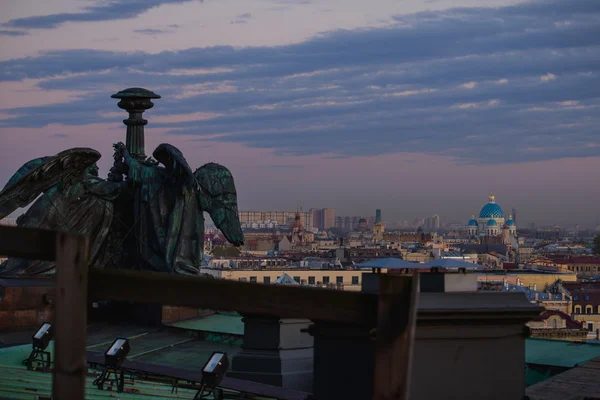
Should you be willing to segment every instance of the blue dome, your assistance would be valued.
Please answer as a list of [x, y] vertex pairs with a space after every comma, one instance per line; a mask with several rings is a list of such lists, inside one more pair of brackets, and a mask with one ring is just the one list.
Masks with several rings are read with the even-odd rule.
[[497, 226], [497, 224], [495, 220], [491, 219], [487, 222], [487, 226], [489, 227], [490, 226]]
[[477, 220], [473, 219], [470, 219], [468, 223], [468, 226], [478, 226], [478, 224]]
[[506, 221], [506, 225], [510, 227], [514, 227], [515, 226], [515, 222], [511, 219], [510, 219]]
[[491, 202], [482, 207], [482, 208], [479, 215], [479, 218], [504, 218], [503, 210], [501, 208], [498, 204]]

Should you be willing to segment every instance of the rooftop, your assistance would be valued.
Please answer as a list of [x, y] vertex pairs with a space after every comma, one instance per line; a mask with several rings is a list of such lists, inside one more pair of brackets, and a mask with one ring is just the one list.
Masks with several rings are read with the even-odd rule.
[[560, 367], [572, 368], [600, 357], [600, 345], [567, 341], [551, 340], [546, 339], [528, 338], [526, 341], [526, 363], [533, 364], [546, 365]]
[[[187, 376], [197, 374], [213, 351], [222, 351], [227, 353], [230, 359], [241, 350], [241, 339], [223, 332], [228, 330], [239, 336], [239, 327], [233, 323], [241, 318], [233, 314], [219, 314], [200, 322], [192, 320], [174, 324], [170, 327], [156, 328], [128, 325], [95, 324], [88, 326], [88, 338], [87, 342], [88, 360], [102, 359], [102, 354], [117, 336], [126, 337], [130, 340], [131, 349], [126, 362], [138, 369], [147, 371], [156, 368], [172, 371], [177, 371]], [[21, 361], [29, 356], [31, 332], [21, 334], [19, 339], [5, 333], [0, 334], [0, 341], [26, 344], [0, 348], [0, 398], [23, 399], [32, 399], [32, 393], [43, 396], [51, 396], [52, 375], [48, 373], [29, 371], [22, 365]], [[138, 379], [132, 380], [126, 379], [124, 392], [118, 394], [118, 399], [193, 398], [197, 390], [187, 384], [172, 393], [172, 385]], [[302, 398], [303, 393], [254, 383], [227, 378], [222, 384], [224, 391], [224, 399], [239, 399], [242, 393], [280, 392], [276, 397], [249, 395], [243, 398]], [[115, 391], [106, 390], [100, 390], [92, 383], [100, 372], [89, 368], [86, 383], [86, 398], [92, 399], [116, 398]], [[204, 331], [198, 335], [176, 327]], [[55, 348], [52, 341], [46, 350], [53, 354]], [[192, 328], [179, 326], [185, 323]], [[218, 332], [210, 333], [211, 328]], [[180, 379], [180, 384], [187, 380]]]
[[600, 357], [590, 361], [531, 386], [526, 389], [526, 393], [530, 400], [551, 400], [574, 399], [597, 399], [600, 392]]

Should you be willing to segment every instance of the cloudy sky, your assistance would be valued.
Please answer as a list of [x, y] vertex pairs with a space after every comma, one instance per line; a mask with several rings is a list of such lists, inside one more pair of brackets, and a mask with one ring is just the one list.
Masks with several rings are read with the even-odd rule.
[[27, 160], [72, 147], [92, 147], [102, 152], [101, 170], [105, 175], [111, 163], [112, 143], [125, 139], [124, 114], [109, 95], [127, 87], [142, 86], [163, 96], [145, 116], [150, 122], [146, 129], [147, 154], [164, 141], [179, 147], [194, 168], [212, 160], [230, 167], [236, 179], [241, 209], [282, 209], [334, 207], [337, 215], [370, 215], [380, 206], [387, 221], [437, 213], [451, 220], [465, 220], [478, 211], [492, 191], [505, 211], [516, 206], [521, 222], [598, 224], [600, 187], [600, 2], [596, 0], [549, 0], [529, 2], [510, 0], [202, 0], [1, 0], [0, 15], [0, 184], [4, 184], [15, 170]]

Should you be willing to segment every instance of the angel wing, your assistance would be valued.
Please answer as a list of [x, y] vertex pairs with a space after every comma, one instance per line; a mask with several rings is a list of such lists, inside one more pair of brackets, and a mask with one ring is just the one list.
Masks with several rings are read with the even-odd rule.
[[75, 177], [81, 175], [86, 169], [95, 164], [101, 156], [98, 151], [88, 148], [73, 148], [60, 152], [54, 156], [37, 158], [26, 163], [13, 175], [0, 193], [0, 220], [20, 207], [25, 207], [41, 194], [59, 183], [69, 185]]
[[201, 208], [209, 213], [217, 228], [222, 231], [228, 241], [236, 246], [244, 245], [244, 237], [239, 220], [239, 216], [237, 204], [237, 193], [233, 177], [230, 171], [223, 166], [215, 163], [209, 163], [195, 170], [194, 175], [197, 186], [197, 194], [200, 199]]

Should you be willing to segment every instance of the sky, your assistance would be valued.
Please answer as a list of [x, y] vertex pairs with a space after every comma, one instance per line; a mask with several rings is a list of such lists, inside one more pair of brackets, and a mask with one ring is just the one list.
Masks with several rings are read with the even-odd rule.
[[517, 207], [520, 223], [599, 225], [600, 167], [600, 3], [596, 0], [554, 0], [532, 1], [498, 0], [254, 0], [2, 0], [0, 8], [0, 182], [2, 186], [25, 161], [73, 147], [90, 147], [102, 152], [101, 174], [106, 175], [112, 161], [112, 143], [125, 140], [124, 113], [109, 96], [128, 87], [145, 87], [163, 96], [146, 114], [146, 154], [165, 141], [181, 149], [192, 168], [214, 161], [229, 167], [236, 181], [240, 210], [288, 210], [333, 207], [338, 215], [374, 215], [375, 208], [383, 209], [384, 220], [394, 221], [437, 213], [451, 221], [467, 221], [493, 194], [506, 213]]

